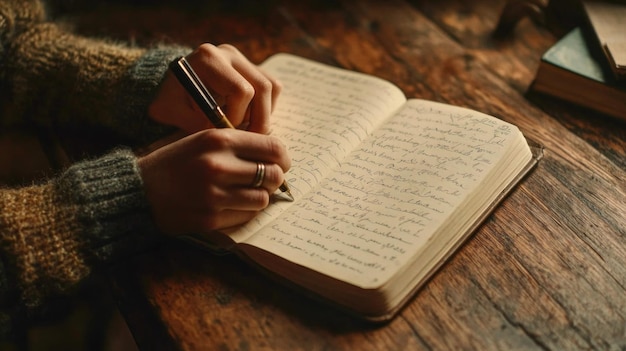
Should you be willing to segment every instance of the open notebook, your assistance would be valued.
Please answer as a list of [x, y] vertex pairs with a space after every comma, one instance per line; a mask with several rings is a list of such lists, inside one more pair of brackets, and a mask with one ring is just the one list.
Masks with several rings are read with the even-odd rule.
[[286, 176], [295, 198], [294, 202], [276, 201], [249, 223], [226, 231], [191, 235], [187, 238], [205, 246], [234, 252], [281, 280], [367, 319], [384, 320], [391, 318], [414, 293], [481, 223], [494, 207], [537, 162], [541, 155], [540, 148], [531, 147], [517, 127], [494, 117], [467, 109], [430, 101], [406, 98], [399, 88], [379, 78], [325, 65], [288, 54], [276, 54], [260, 66], [283, 83], [284, 88], [272, 117], [272, 133], [288, 144], [293, 166]]

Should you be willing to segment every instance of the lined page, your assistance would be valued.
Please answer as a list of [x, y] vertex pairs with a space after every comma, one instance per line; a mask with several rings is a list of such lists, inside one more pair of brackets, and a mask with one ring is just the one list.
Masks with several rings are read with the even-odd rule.
[[299, 264], [325, 273], [364, 288], [374, 288], [384, 284], [397, 269], [411, 259], [433, 239], [433, 233], [447, 220], [457, 205], [472, 193], [514, 143], [520, 141], [521, 134], [515, 126], [478, 112], [428, 101], [410, 100], [399, 112], [376, 131], [342, 162], [338, 170], [334, 172], [314, 191], [297, 203], [269, 226], [250, 239], [250, 243]]
[[[276, 54], [263, 63], [262, 69], [278, 79], [284, 85], [276, 108], [272, 115], [272, 129], [271, 134], [279, 138], [287, 145], [292, 161], [292, 168], [286, 175], [286, 179], [297, 202], [340, 164], [342, 159], [406, 101], [402, 92], [392, 84], [381, 79], [355, 72], [339, 69], [287, 54]], [[282, 201], [271, 205], [253, 220], [242, 227], [227, 233], [237, 242], [244, 240], [293, 204]]]

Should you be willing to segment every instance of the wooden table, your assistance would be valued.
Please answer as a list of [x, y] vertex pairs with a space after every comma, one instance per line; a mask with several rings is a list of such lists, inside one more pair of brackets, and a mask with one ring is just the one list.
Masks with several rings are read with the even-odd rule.
[[626, 343], [626, 124], [557, 100], [527, 92], [542, 54], [561, 35], [525, 19], [519, 23], [510, 37], [498, 40], [492, 38], [504, 1], [418, 0], [312, 1], [267, 0], [260, 2], [242, 0], [215, 4], [161, 2], [151, 7], [112, 7], [87, 9], [78, 17], [84, 31], [145, 43], [159, 40], [196, 46], [203, 42], [232, 43], [256, 63], [276, 52], [284, 51], [388, 79], [401, 87], [408, 97], [419, 97], [464, 106], [491, 114], [518, 125], [527, 136], [545, 145], [545, 156], [536, 170], [515, 190], [476, 233], [391, 322], [381, 325], [366, 324], [275, 283], [232, 256], [214, 256], [182, 242], [165, 245], [112, 270], [113, 292], [141, 350], [356, 350], [625, 349]]

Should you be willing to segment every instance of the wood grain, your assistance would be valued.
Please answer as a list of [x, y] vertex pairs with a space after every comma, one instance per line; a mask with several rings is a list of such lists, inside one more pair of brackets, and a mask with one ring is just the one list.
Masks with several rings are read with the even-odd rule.
[[626, 345], [626, 220], [626, 129], [623, 123], [528, 91], [541, 55], [559, 36], [530, 21], [521, 21], [511, 39], [495, 40], [491, 35], [504, 1], [436, 1], [275, 1], [262, 2], [238, 1], [237, 6], [195, 5], [186, 8], [164, 3], [149, 8], [120, 6], [76, 14], [82, 31], [145, 43], [157, 40], [194, 46], [203, 42], [232, 43], [256, 63], [281, 50], [388, 79], [401, 87], [408, 97], [425, 98], [473, 108], [517, 124], [527, 136], [545, 145], [545, 156], [536, 170], [515, 190], [476, 233], [393, 321], [382, 325], [369, 325], [274, 282], [232, 256], [214, 256], [183, 243], [167, 242], [155, 251], [133, 259], [112, 271], [112, 287], [140, 348], [148, 350], [334, 350], [567, 349], [623, 349]]

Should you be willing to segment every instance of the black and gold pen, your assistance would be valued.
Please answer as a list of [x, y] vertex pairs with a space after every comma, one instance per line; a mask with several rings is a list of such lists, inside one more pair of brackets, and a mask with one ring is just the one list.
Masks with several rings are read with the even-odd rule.
[[[202, 82], [185, 57], [180, 57], [170, 63], [170, 68], [177, 79], [216, 128], [234, 128], [214, 98]], [[285, 182], [278, 188], [288, 196], [289, 200], [293, 201], [294, 199], [286, 182]]]

